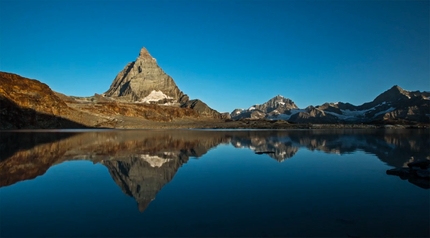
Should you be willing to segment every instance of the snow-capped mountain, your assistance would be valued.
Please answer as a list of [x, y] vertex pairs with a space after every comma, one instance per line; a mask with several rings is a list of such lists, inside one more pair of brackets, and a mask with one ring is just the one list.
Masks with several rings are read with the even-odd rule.
[[357, 106], [347, 103], [338, 102], [334, 103], [327, 103], [317, 106], [310, 106], [304, 109], [300, 109], [289, 99], [278, 96], [261, 105], [255, 105], [246, 110], [238, 109], [234, 110], [231, 114], [232, 119], [243, 119], [241, 118], [256, 119], [283, 120], [298, 123], [354, 123], [402, 121], [425, 122], [430, 122], [430, 92], [410, 91], [405, 90], [396, 85], [376, 97], [373, 101]]
[[230, 114], [232, 119], [250, 118], [255, 119], [260, 119], [270, 117], [275, 117], [289, 111], [293, 109], [298, 109], [295, 103], [291, 100], [280, 95], [277, 96], [262, 104], [258, 104], [254, 105], [247, 109], [236, 109]]

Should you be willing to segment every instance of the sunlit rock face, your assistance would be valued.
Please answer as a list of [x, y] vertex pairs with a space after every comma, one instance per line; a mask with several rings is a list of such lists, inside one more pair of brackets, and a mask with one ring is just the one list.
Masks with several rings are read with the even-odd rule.
[[15, 74], [0, 72], [0, 94], [3, 99], [7, 99], [14, 102], [21, 108], [32, 109], [39, 112], [54, 115], [58, 115], [62, 113], [66, 113], [69, 109], [65, 103], [49, 88], [49, 86], [38, 81], [25, 78]]
[[71, 108], [49, 88], [49, 86], [36, 80], [25, 78], [15, 74], [0, 72], [0, 129], [13, 129], [36, 128], [83, 128], [97, 120], [94, 116], [86, 115], [84, 119], [78, 120], [79, 116], [76, 110]]
[[158, 65], [156, 59], [151, 56], [146, 48], [142, 48], [136, 61], [129, 63], [115, 78], [108, 91], [104, 94], [106, 97], [133, 103], [158, 104], [163, 105], [176, 106], [184, 108], [190, 108], [197, 112], [200, 116], [220, 119], [226, 117], [221, 114], [207, 105], [199, 99], [190, 100], [189, 97], [180, 90], [172, 78], [163, 71]]
[[156, 59], [150, 55], [146, 48], [142, 48], [138, 57], [135, 61], [128, 64], [125, 67], [115, 78], [109, 89], [105, 94], [108, 97], [113, 97], [132, 102], [144, 102], [175, 103], [179, 104], [184, 102], [189, 98], [181, 91], [180, 91], [173, 79], [162, 70], [158, 65]]

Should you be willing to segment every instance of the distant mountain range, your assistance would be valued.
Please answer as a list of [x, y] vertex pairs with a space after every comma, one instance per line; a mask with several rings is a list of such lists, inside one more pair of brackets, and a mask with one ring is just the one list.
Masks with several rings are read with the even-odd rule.
[[253, 105], [247, 109], [236, 109], [230, 113], [231, 118], [235, 120], [246, 119], [255, 119], [284, 120], [295, 123], [371, 123], [394, 122], [412, 122], [410, 121], [430, 123], [430, 92], [410, 91], [405, 90], [396, 85], [376, 97], [373, 101], [357, 106], [347, 103], [340, 102], [332, 103], [325, 103], [319, 106], [309, 106], [303, 109], [298, 108], [292, 100], [279, 95], [262, 104]]
[[[142, 128], [177, 127], [174, 123], [186, 128], [194, 127], [203, 128], [264, 128], [287, 127], [292, 123], [304, 124], [309, 123], [317, 124], [350, 123], [405, 123], [409, 124], [430, 122], [429, 92], [407, 91], [395, 86], [380, 95], [370, 102], [357, 106], [347, 103], [326, 103], [320, 106], [310, 106], [301, 110], [292, 100], [278, 95], [267, 102], [259, 105], [254, 105], [247, 109], [237, 109], [230, 113], [220, 113], [210, 107], [199, 99], [190, 100], [188, 96], [180, 90], [172, 78], [159, 67], [156, 60], [149, 53], [146, 48], [142, 48], [136, 60], [126, 65], [124, 69], [119, 72], [106, 92], [89, 97], [78, 97], [68, 96], [51, 90], [49, 86], [38, 81], [22, 77], [12, 73], [0, 72], [0, 129], [45, 128], [83, 128], [87, 127], [96, 128], [102, 127], [111, 128]], [[251, 123], [242, 123], [244, 120], [255, 120]], [[270, 124], [275, 120], [285, 124]], [[160, 122], [171, 124], [155, 124]]]

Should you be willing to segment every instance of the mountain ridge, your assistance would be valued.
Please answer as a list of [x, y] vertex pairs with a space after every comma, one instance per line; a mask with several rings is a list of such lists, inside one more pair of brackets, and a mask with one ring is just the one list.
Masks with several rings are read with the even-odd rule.
[[[313, 106], [311, 105], [303, 109], [292, 106], [282, 111], [272, 107], [274, 99], [279, 98], [279, 95], [262, 104], [256, 104], [247, 109], [235, 109], [230, 114], [232, 119], [236, 120], [243, 119], [255, 119], [284, 120], [295, 123], [361, 123], [400, 122], [415, 122], [430, 123], [430, 92], [412, 91], [405, 90], [398, 85], [394, 85], [389, 89], [380, 94], [371, 101], [357, 106], [350, 103], [337, 102], [335, 103], [325, 103], [321, 105]], [[289, 101], [291, 106], [296, 104], [290, 99], [284, 98], [284, 100]], [[258, 110], [262, 108], [267, 110]]]

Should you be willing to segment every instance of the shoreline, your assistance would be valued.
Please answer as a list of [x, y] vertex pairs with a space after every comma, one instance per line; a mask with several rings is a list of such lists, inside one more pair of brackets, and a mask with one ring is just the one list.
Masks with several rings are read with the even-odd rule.
[[55, 127], [45, 128], [35, 127], [13, 128], [0, 128], [0, 131], [26, 131], [41, 130], [48, 131], [52, 130], [55, 131], [59, 130], [76, 131], [107, 130], [159, 130], [182, 129], [199, 129], [222, 130], [277, 130], [300, 129], [382, 129], [430, 129], [430, 124], [321, 124], [295, 124], [284, 121], [249, 120], [230, 121], [194, 120], [182, 120], [167, 122], [161, 122], [145, 120], [144, 121], [134, 122], [121, 122], [105, 124], [99, 124], [95, 126], [79, 127]]

